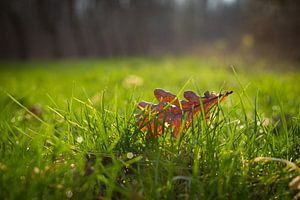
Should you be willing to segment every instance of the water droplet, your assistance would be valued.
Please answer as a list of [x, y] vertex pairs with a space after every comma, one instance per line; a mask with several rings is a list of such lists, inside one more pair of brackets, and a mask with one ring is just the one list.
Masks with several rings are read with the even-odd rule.
[[76, 138], [76, 140], [78, 143], [82, 143], [83, 141], [83, 137], [80, 136]]
[[129, 152], [128, 151], [127, 156], [128, 159], [132, 159], [134, 156], [135, 155], [131, 152]]
[[168, 122], [165, 122], [164, 125], [167, 129], [170, 125]]
[[261, 122], [259, 121], [257, 121], [257, 126], [260, 126], [261, 124]]

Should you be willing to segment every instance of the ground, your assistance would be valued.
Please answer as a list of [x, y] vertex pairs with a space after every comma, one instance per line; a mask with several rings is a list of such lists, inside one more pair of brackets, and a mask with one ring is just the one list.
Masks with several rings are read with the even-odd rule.
[[[250, 63], [241, 61], [220, 60], [211, 58], [181, 58], [167, 57], [165, 58], [126, 58], [87, 60], [59, 61], [3, 62], [0, 65], [0, 108], [1, 112], [0, 131], [0, 199], [55, 199], [59, 198], [92, 199], [104, 197], [108, 199], [187, 199], [292, 199], [299, 191], [288, 184], [299, 175], [300, 140], [299, 111], [300, 105], [299, 88], [300, 74], [295, 63], [282, 62], [275, 66], [269, 62], [257, 60]], [[151, 141], [147, 140], [144, 133], [137, 129], [134, 114], [139, 113], [135, 105], [142, 100], [156, 102], [152, 92], [156, 88], [163, 88], [176, 94], [181, 98], [184, 90], [192, 90], [201, 95], [207, 90], [218, 92], [228, 90], [235, 91], [229, 98], [212, 112], [211, 119], [208, 123], [198, 117], [182, 139], [175, 140], [168, 134]], [[297, 165], [293, 168], [286, 164], [287, 160]]]

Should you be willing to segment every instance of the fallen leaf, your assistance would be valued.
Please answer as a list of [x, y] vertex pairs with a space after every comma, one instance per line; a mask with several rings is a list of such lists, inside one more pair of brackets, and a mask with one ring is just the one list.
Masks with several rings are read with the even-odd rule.
[[185, 91], [183, 95], [186, 100], [179, 100], [177, 96], [169, 92], [162, 89], [155, 89], [154, 94], [159, 103], [155, 104], [148, 102], [143, 101], [138, 103], [138, 108], [142, 111], [136, 116], [137, 120], [137, 124], [140, 130], [147, 133], [148, 138], [161, 136], [160, 135], [164, 132], [164, 128], [172, 128], [172, 133], [175, 138], [177, 138], [180, 132], [184, 133], [189, 128], [194, 117], [203, 109], [206, 119], [209, 120], [210, 116], [210, 110], [216, 105], [220, 102], [224, 101], [227, 96], [233, 93], [232, 91], [227, 92], [223, 94], [216, 94], [209, 92], [205, 92], [203, 97], [198, 96], [198, 95], [191, 91]]
[[289, 186], [291, 189], [300, 190], [300, 175], [295, 177], [290, 181]]

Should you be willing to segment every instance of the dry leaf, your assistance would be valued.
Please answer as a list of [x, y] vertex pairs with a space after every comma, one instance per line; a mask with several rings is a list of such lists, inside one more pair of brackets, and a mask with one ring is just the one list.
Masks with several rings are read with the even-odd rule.
[[300, 175], [295, 177], [290, 181], [289, 186], [292, 190], [293, 189], [300, 190]]
[[193, 119], [201, 111], [202, 107], [205, 114], [206, 120], [209, 120], [211, 108], [224, 100], [232, 91], [227, 92], [224, 94], [218, 94], [218, 95], [209, 92], [205, 92], [203, 97], [198, 96], [198, 95], [191, 91], [184, 91], [184, 98], [187, 100], [179, 100], [177, 96], [173, 94], [162, 89], [155, 89], [154, 94], [159, 103], [157, 104], [141, 101], [143, 102], [138, 103], [138, 107], [142, 112], [136, 116], [137, 120], [137, 124], [140, 130], [147, 133], [148, 138], [160, 136], [162, 134], [165, 127], [172, 128], [173, 137], [177, 138], [181, 131], [184, 133], [190, 126]]

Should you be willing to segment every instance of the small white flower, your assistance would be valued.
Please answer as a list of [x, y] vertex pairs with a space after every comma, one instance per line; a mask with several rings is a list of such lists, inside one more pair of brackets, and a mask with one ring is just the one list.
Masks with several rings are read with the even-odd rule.
[[263, 130], [261, 129], [260, 128], [259, 133], [263, 133]]
[[82, 139], [84, 138], [80, 136], [76, 138], [76, 140], [78, 143], [82, 143], [84, 139]]
[[131, 152], [129, 152], [128, 151], [127, 156], [128, 159], [132, 159], [134, 156], [135, 155]]
[[240, 125], [240, 127], [238, 128], [243, 129], [244, 127], [244, 125]]

